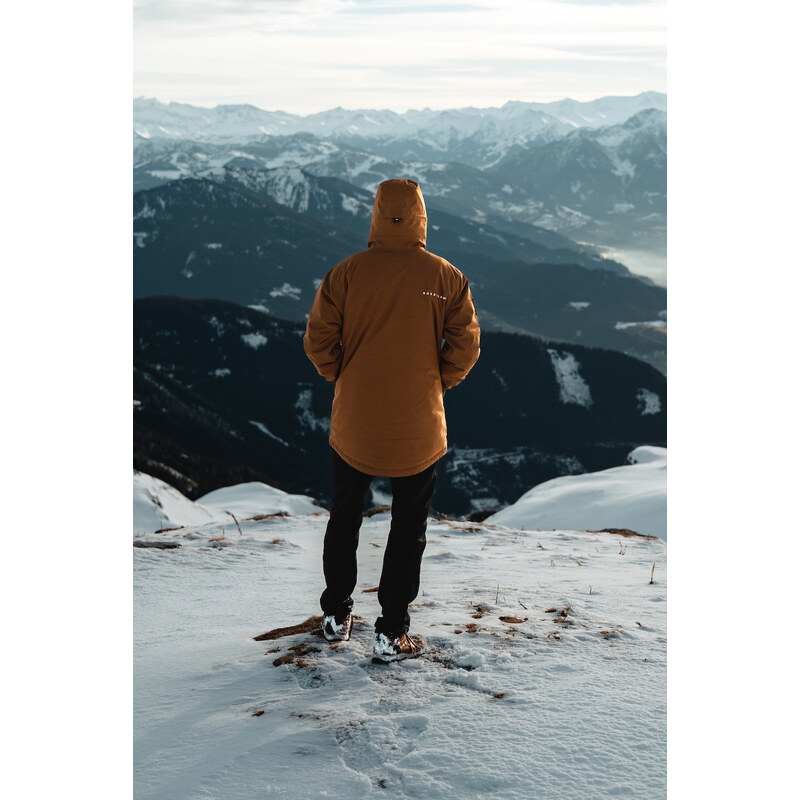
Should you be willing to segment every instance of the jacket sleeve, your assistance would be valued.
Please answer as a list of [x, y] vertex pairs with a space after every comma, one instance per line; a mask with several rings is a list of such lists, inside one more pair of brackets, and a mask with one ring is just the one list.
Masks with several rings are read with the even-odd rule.
[[468, 281], [464, 277], [464, 283], [447, 312], [443, 332], [444, 344], [440, 352], [440, 371], [443, 389], [451, 388], [463, 381], [478, 359], [480, 352], [480, 331]]
[[346, 287], [342, 266], [338, 265], [329, 271], [319, 286], [308, 318], [306, 330], [303, 341], [305, 352], [319, 373], [329, 382], [333, 382], [338, 378], [342, 359], [342, 317]]

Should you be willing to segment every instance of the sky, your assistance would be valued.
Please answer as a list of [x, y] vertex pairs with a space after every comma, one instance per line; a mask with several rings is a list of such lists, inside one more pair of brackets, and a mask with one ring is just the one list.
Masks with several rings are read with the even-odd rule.
[[219, 104], [249, 103], [264, 109], [306, 114], [333, 108], [387, 108], [401, 113], [409, 109], [499, 106], [509, 100], [546, 102], [566, 98], [589, 100], [608, 95], [632, 95], [651, 90], [666, 92], [667, 0], [439, 0], [435, 2], [382, 0], [134, 0], [134, 95], [210, 107]]

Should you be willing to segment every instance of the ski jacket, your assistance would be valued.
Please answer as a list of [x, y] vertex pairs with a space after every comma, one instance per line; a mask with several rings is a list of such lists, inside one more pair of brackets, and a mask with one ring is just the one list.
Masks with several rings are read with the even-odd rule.
[[375, 200], [367, 249], [351, 255], [332, 268], [320, 283], [308, 318], [304, 341], [305, 352], [321, 375], [335, 384], [328, 443], [355, 469], [374, 476], [398, 477], [420, 473], [447, 452], [447, 432], [443, 398], [444, 391], [462, 382], [480, 355], [480, 331], [467, 278], [446, 260], [425, 250], [427, 221], [423, 195], [416, 181], [396, 178], [379, 184]]

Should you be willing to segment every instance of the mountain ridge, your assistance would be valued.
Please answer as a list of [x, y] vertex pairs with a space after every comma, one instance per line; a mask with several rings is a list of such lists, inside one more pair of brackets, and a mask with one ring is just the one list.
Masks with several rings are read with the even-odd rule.
[[[257, 480], [291, 493], [328, 499], [330, 459], [328, 428], [334, 387], [319, 377], [302, 349], [303, 323], [283, 320], [254, 309], [223, 301], [155, 297], [134, 301], [134, 467], [169, 483], [193, 499], [221, 486]], [[613, 351], [507, 333], [483, 333], [481, 357], [465, 383], [446, 395], [449, 449], [441, 464], [437, 501], [439, 510], [464, 514], [492, 511], [514, 500], [530, 487], [554, 477], [617, 466], [636, 445], [666, 443], [666, 378], [648, 364]], [[494, 421], [490, 429], [484, 424], [488, 415]], [[375, 486], [386, 491], [383, 478]]]
[[[218, 104], [210, 108], [172, 101], [166, 102], [142, 96], [134, 98], [134, 116], [138, 115], [140, 121], [134, 121], [134, 134], [144, 138], [154, 136], [185, 137], [190, 130], [195, 136], [205, 127], [202, 137], [259, 136], [283, 132], [324, 132], [333, 136], [354, 134], [383, 136], [413, 133], [423, 128], [451, 130], [463, 136], [471, 135], [482, 126], [477, 119], [519, 127], [520, 118], [528, 129], [532, 121], [537, 120], [540, 126], [558, 128], [606, 125], [622, 121], [643, 108], [658, 108], [666, 111], [666, 94], [654, 91], [646, 91], [630, 96], [606, 96], [587, 101], [578, 101], [567, 98], [556, 101], [508, 101], [501, 106], [409, 109], [403, 113], [385, 109], [346, 109], [341, 106], [303, 115], [284, 111], [263, 109], [253, 104]], [[171, 115], [171, 127], [163, 126], [159, 114]], [[459, 124], [472, 131], [459, 130]], [[183, 122], [183, 130], [175, 122]]]

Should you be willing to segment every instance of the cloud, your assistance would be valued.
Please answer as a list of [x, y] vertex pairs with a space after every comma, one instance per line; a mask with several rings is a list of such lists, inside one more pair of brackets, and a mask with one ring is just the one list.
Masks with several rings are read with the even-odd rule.
[[[508, 99], [549, 100], [569, 95], [577, 99], [666, 88], [666, 3], [662, 0], [621, 4], [589, 0], [486, 0], [405, 4], [361, 0], [139, 0], [134, 7], [135, 94], [209, 104], [218, 91], [217, 102], [242, 102], [243, 97], [257, 105], [302, 113], [358, 103], [392, 107], [399, 112], [409, 107], [449, 107], [454, 103], [500, 105]], [[205, 93], [195, 75], [215, 76]], [[171, 77], [159, 84], [158, 75]]]

